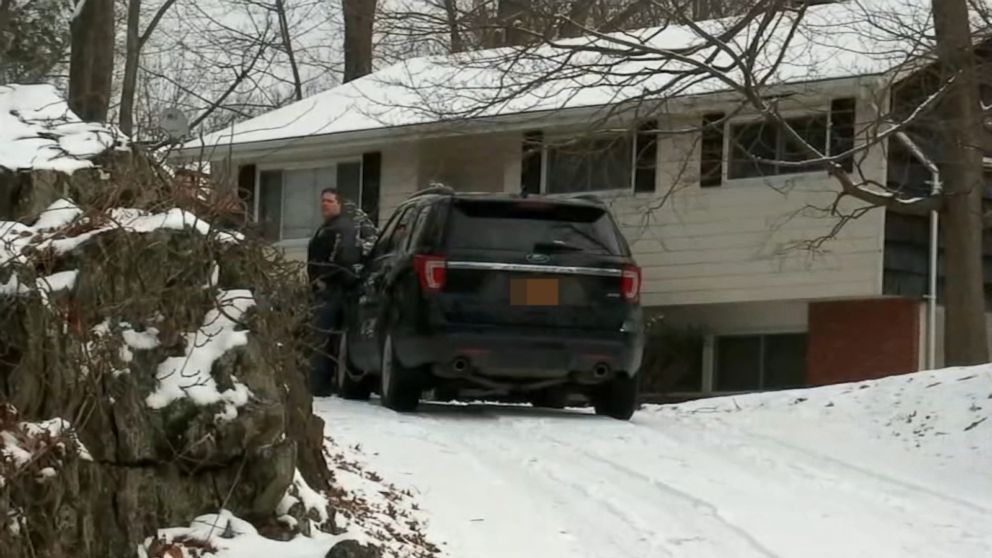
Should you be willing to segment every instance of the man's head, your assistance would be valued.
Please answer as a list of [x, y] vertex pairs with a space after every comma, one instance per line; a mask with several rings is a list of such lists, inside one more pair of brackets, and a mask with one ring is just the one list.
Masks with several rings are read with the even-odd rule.
[[337, 191], [331, 188], [325, 188], [321, 193], [320, 208], [321, 206], [321, 215], [325, 221], [339, 215], [342, 210], [342, 205], [340, 197]]

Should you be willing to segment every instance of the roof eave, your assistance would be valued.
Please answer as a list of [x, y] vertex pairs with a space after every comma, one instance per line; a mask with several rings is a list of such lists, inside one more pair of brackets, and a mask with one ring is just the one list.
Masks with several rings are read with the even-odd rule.
[[[643, 116], [643, 105], [650, 101], [640, 100], [614, 104], [564, 108], [515, 113], [490, 117], [467, 118], [450, 121], [438, 121], [306, 136], [247, 142], [233, 141], [195, 146], [188, 145], [174, 151], [170, 157], [180, 161], [212, 161], [222, 159], [260, 159], [288, 150], [300, 152], [344, 145], [357, 151], [379, 148], [385, 143], [398, 143], [406, 141], [480, 133], [493, 133], [524, 130], [545, 125], [550, 117], [556, 118], [558, 124], [589, 122], [590, 118], [610, 116], [619, 119]], [[734, 102], [740, 97], [733, 91], [719, 91], [710, 93], [679, 96], [650, 102], [665, 107], [671, 113], [672, 109], [697, 110], [704, 101], [708, 106]], [[868, 81], [877, 82], [887, 74], [881, 73], [865, 74], [815, 80], [791, 82], [768, 87], [767, 95], [780, 95], [795, 87], [819, 84], [829, 84], [838, 88], [862, 84]]]

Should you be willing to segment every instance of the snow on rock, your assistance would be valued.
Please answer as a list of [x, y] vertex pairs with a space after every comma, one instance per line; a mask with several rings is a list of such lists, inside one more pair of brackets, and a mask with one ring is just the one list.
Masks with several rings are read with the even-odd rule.
[[214, 558], [311, 558], [324, 557], [334, 544], [346, 537], [338, 537], [319, 532], [313, 537], [298, 536], [288, 541], [277, 541], [264, 537], [249, 523], [235, 516], [226, 509], [216, 514], [209, 514], [198, 517], [187, 527], [160, 529], [155, 537], [149, 537], [138, 549], [137, 558], [189, 558], [203, 556]]
[[117, 349], [117, 358], [124, 367], [112, 369], [112, 373], [115, 378], [130, 371], [126, 366], [134, 360], [134, 350], [151, 350], [161, 345], [158, 338], [159, 330], [151, 326], [141, 331], [135, 330], [129, 322], [121, 322], [114, 328], [108, 319], [92, 328], [91, 333], [92, 339], [85, 344], [84, 351], [87, 356], [81, 364], [81, 372], [84, 376], [89, 374], [89, 362], [96, 357], [102, 345], [109, 343], [115, 343], [119, 336], [119, 343], [116, 343]]
[[276, 510], [276, 515], [282, 518], [288, 518], [287, 523], [292, 523], [296, 520], [290, 515], [290, 510], [297, 504], [302, 505], [306, 515], [316, 517], [316, 523], [320, 525], [328, 521], [330, 503], [325, 495], [321, 494], [309, 486], [298, 469], [294, 472], [294, 479]]
[[211, 373], [214, 362], [230, 349], [247, 344], [247, 331], [236, 329], [243, 314], [256, 303], [249, 290], [220, 291], [215, 307], [207, 313], [199, 330], [185, 335], [185, 351], [182, 356], [166, 358], [159, 366], [156, 375], [157, 389], [146, 398], [146, 404], [153, 409], [160, 409], [177, 400], [187, 398], [198, 405], [223, 404], [223, 410], [218, 416], [218, 420], [231, 420], [237, 416], [237, 408], [246, 405], [251, 396], [250, 390], [232, 376], [233, 387], [221, 392]]
[[40, 481], [55, 476], [64, 459], [68, 457], [76, 457], [83, 460], [92, 461], [91, 455], [75, 434], [70, 423], [64, 419], [56, 418], [38, 422], [17, 421], [18, 412], [11, 405], [5, 404], [0, 407], [0, 487], [6, 486], [6, 479], [17, 475], [23, 470], [33, 467], [34, 474]]
[[126, 146], [127, 140], [119, 131], [101, 123], [87, 123], [80, 120], [71, 110], [52, 85], [0, 85], [0, 167], [13, 171], [30, 170], [48, 170], [71, 173], [81, 169], [93, 167], [91, 159], [111, 149]]
[[[218, 230], [188, 211], [176, 208], [160, 213], [154, 213], [132, 208], [114, 208], [101, 215], [84, 218], [82, 211], [69, 200], [59, 199], [49, 206], [40, 216], [36, 223], [30, 226], [14, 221], [0, 221], [0, 267], [12, 263], [25, 261], [25, 252], [28, 247], [39, 250], [52, 249], [57, 254], [63, 254], [71, 251], [98, 235], [113, 230], [137, 233], [148, 233], [160, 230], [179, 230], [192, 229], [205, 236], [215, 235], [220, 242], [237, 242], [243, 239], [242, 234]], [[92, 225], [84, 232], [67, 236], [66, 229], [75, 224]]]
[[42, 212], [38, 219], [32, 227], [35, 231], [41, 232], [66, 227], [82, 215], [82, 210], [65, 198], [60, 198], [51, 204], [46, 210]]

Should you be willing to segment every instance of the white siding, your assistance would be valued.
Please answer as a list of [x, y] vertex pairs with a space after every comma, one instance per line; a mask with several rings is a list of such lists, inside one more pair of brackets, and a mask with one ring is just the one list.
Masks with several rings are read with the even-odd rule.
[[[643, 299], [646, 305], [655, 306], [868, 296], [881, 294], [881, 285], [884, 212], [876, 209], [847, 224], [815, 252], [806, 246], [809, 241], [830, 236], [839, 219], [822, 211], [835, 201], [839, 185], [823, 172], [765, 179], [725, 180], [721, 186], [703, 189], [698, 184], [699, 154], [697, 134], [661, 136], [658, 151], [657, 189], [654, 194], [625, 195], [611, 199], [610, 204], [644, 271]], [[875, 178], [884, 179], [881, 150], [875, 150], [862, 167], [877, 170]], [[670, 129], [690, 129], [698, 125], [698, 119], [681, 117], [662, 121]], [[860, 206], [855, 200], [846, 200], [838, 207], [843, 213]], [[871, 117], [863, 113], [858, 120]]]
[[409, 195], [422, 187], [419, 183], [418, 153], [415, 145], [399, 145], [382, 150], [379, 224], [383, 226], [397, 206], [405, 200]]
[[[420, 184], [426, 186], [434, 179], [461, 191], [480, 192], [501, 192], [505, 190], [505, 179], [506, 169], [513, 166], [511, 161], [520, 159], [521, 139], [520, 134], [493, 134], [481, 136], [460, 136], [422, 141], [419, 145], [420, 160], [419, 165]], [[515, 181], [519, 184], [519, 170]]]

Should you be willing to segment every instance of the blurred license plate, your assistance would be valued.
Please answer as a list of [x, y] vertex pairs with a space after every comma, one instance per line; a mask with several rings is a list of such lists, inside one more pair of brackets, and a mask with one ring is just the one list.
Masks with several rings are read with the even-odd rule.
[[529, 278], [527, 279], [511, 279], [511, 305], [516, 306], [559, 306], [559, 280], [555, 278]]

